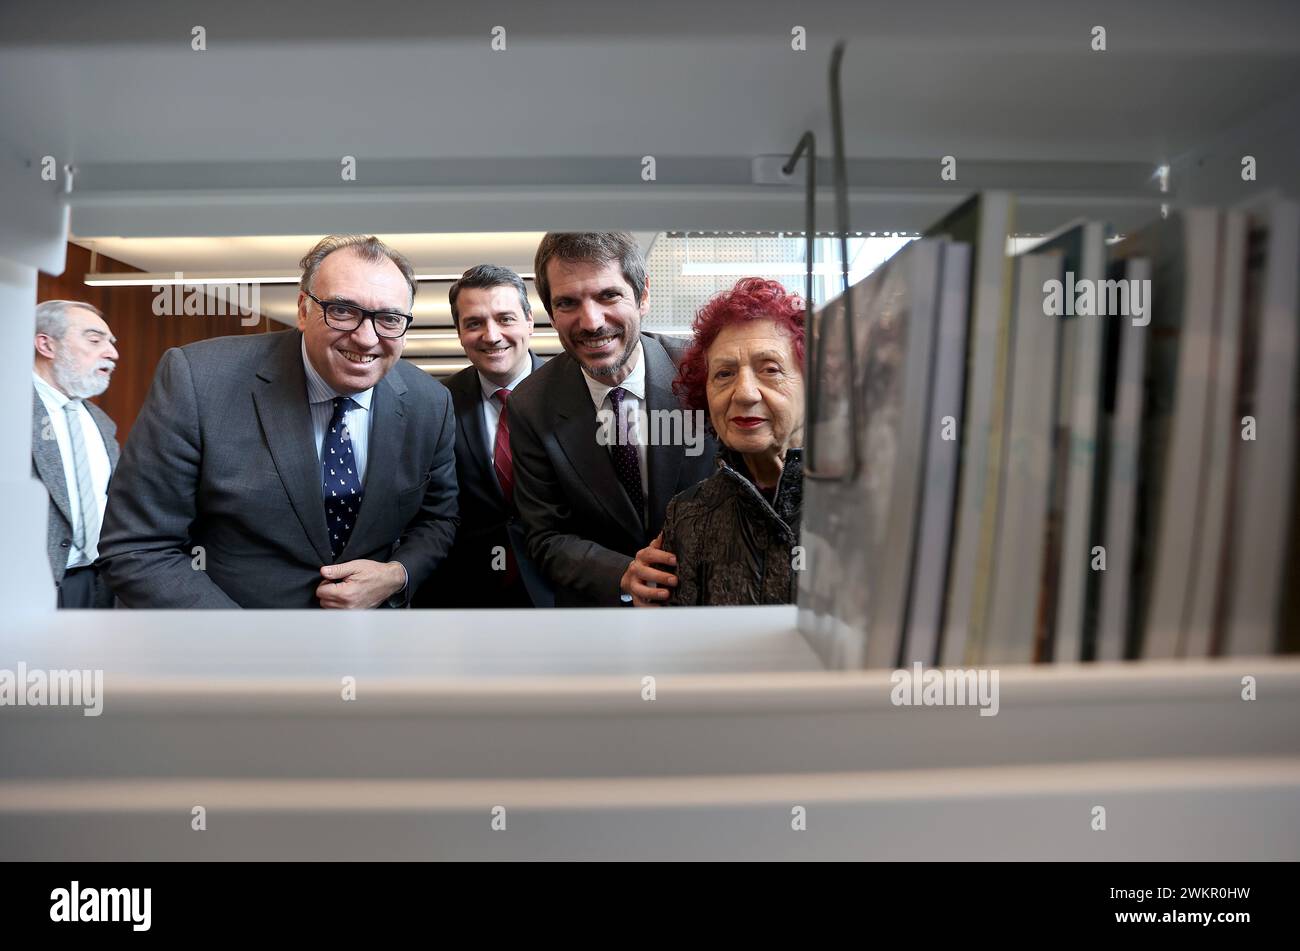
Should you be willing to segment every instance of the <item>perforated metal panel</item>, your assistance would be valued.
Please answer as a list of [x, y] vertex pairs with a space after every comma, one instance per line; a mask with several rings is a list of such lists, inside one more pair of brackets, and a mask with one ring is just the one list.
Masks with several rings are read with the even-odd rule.
[[[755, 274], [777, 280], [794, 293], [803, 294], [805, 278], [802, 273], [786, 274], [763, 273], [762, 267], [744, 268], [745, 264], [760, 265], [774, 263], [802, 265], [804, 261], [804, 238], [789, 234], [691, 233], [662, 233], [655, 242], [647, 259], [651, 307], [642, 324], [645, 329], [658, 332], [688, 334], [695, 314], [714, 295], [732, 287], [745, 274]], [[703, 267], [732, 272], [712, 274], [691, 273], [692, 267]]]

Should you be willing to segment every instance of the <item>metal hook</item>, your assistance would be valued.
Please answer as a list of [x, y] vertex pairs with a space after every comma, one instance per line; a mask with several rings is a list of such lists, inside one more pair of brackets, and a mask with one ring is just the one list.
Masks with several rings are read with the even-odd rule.
[[817, 382], [824, 364], [826, 340], [824, 334], [816, 334], [814, 327], [812, 292], [815, 235], [816, 165], [815, 137], [811, 131], [804, 133], [782, 171], [789, 176], [806, 151], [806, 282], [805, 311], [807, 315], [806, 338], [816, 338], [816, 355], [812, 346], [805, 346], [805, 382], [807, 397], [805, 432], [806, 446], [804, 472], [806, 478], [852, 481], [860, 470], [860, 450], [858, 432], [858, 398], [853, 390], [856, 380], [856, 358], [854, 345], [852, 296], [849, 292], [849, 267], [847, 247], [848, 223], [848, 200], [846, 166], [844, 153], [840, 72], [845, 44], [842, 40], [833, 48], [829, 76], [834, 154], [834, 179], [837, 226], [839, 236], [846, 353], [847, 381], [849, 388], [849, 420], [850, 464], [847, 472], [838, 475], [824, 474], [816, 468], [816, 422], [819, 403]]

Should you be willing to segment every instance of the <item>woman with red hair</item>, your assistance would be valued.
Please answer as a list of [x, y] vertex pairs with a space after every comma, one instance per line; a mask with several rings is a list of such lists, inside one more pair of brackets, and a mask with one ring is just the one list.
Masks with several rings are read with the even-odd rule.
[[802, 441], [804, 422], [804, 302], [775, 281], [748, 277], [706, 303], [694, 320], [694, 341], [681, 362], [674, 389], [688, 411], [704, 410], [721, 446], [714, 475], [677, 495], [669, 504], [660, 545], [675, 555], [677, 583], [665, 602], [669, 604], [730, 605], [793, 603], [796, 592], [793, 548], [798, 545], [802, 495]]

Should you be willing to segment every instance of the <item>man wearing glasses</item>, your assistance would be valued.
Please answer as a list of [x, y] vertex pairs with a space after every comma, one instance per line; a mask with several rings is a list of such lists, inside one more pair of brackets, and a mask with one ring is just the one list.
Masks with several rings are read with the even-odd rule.
[[400, 360], [417, 289], [413, 269], [404, 257], [372, 236], [326, 236], [302, 260], [297, 331], [211, 339], [166, 352], [111, 485], [100, 546], [100, 563], [117, 595], [127, 607], [182, 608], [360, 608], [403, 605], [449, 552], [457, 525], [454, 424], [449, 393], [421, 370]]

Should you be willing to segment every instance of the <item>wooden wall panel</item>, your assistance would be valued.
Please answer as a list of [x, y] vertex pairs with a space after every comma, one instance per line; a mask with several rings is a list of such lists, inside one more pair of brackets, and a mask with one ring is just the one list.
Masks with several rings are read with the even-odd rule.
[[[104, 312], [106, 320], [116, 337], [120, 358], [108, 390], [93, 401], [117, 422], [119, 442], [124, 443], [148, 391], [161, 356], [168, 349], [206, 338], [285, 329], [284, 325], [261, 318], [253, 326], [244, 326], [239, 316], [156, 316], [153, 311], [154, 292], [151, 287], [95, 287], [84, 284], [84, 276], [91, 271], [91, 252], [84, 248], [69, 243], [66, 269], [61, 276], [38, 275], [37, 302], [55, 299], [83, 301], [94, 305]], [[95, 272], [136, 272], [140, 270], [103, 255], [96, 258]]]

